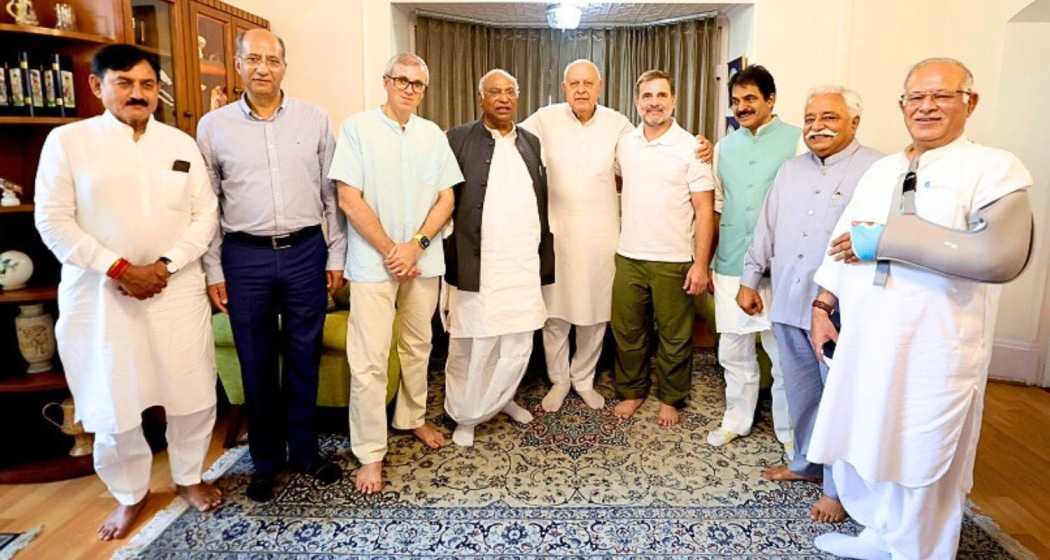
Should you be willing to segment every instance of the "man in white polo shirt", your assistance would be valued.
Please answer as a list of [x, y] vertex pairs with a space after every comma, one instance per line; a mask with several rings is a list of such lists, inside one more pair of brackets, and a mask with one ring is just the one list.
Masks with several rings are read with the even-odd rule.
[[622, 222], [613, 287], [612, 328], [618, 346], [613, 385], [622, 401], [614, 407], [614, 414], [622, 419], [630, 418], [643, 403], [650, 386], [648, 363], [652, 322], [655, 318], [658, 340], [654, 363], [658, 382], [656, 394], [661, 403], [657, 424], [667, 428], [681, 421], [677, 408], [685, 402], [690, 390], [691, 343], [694, 315], [693, 296], [710, 287], [710, 262], [714, 220], [713, 201], [714, 183], [710, 166], [696, 159], [697, 139], [677, 125], [673, 117], [675, 98], [672, 78], [661, 70], [648, 70], [639, 77], [635, 86], [635, 105], [644, 123], [621, 139], [616, 154], [622, 171]]

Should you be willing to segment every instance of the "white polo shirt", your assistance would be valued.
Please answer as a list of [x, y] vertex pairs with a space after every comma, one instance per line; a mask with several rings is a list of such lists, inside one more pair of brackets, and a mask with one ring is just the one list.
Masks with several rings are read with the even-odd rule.
[[694, 227], [694, 212], [691, 199], [691, 193], [714, 190], [714, 181], [711, 167], [696, 158], [698, 144], [694, 136], [673, 122], [670, 128], [661, 136], [651, 141], [646, 140], [642, 124], [623, 137], [617, 147], [617, 156], [623, 179], [621, 199], [622, 224], [617, 254], [633, 259], [664, 262], [689, 262], [693, 260]]

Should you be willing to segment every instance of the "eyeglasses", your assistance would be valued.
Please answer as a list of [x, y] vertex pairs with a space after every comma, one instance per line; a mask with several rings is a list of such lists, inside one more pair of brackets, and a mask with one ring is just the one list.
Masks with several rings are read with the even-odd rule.
[[429, 85], [421, 81], [412, 81], [403, 76], [398, 76], [384, 75], [384, 78], [391, 80], [397, 89], [402, 90], [407, 90], [410, 86], [413, 93], [423, 93], [428, 86]]
[[498, 89], [492, 88], [494, 89], [486, 89], [482, 92], [484, 96], [493, 98], [501, 96], [505, 96], [512, 99], [517, 98], [519, 94], [518, 90], [516, 88]]
[[263, 58], [262, 56], [250, 55], [246, 57], [241, 57], [242, 62], [247, 66], [254, 68], [263, 65], [267, 66], [270, 70], [277, 70], [284, 66], [284, 62], [280, 58], [274, 57]]
[[963, 95], [968, 95], [972, 96], [973, 92], [966, 90], [956, 90], [952, 91], [944, 90], [936, 90], [932, 91], [917, 91], [904, 94], [899, 98], [902, 104], [909, 107], [916, 107], [922, 104], [927, 98], [931, 98], [936, 105], [941, 106], [949, 105], [958, 99]]

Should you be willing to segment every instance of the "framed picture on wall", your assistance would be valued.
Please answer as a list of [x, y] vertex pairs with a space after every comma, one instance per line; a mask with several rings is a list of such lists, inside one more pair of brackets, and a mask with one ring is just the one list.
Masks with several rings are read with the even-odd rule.
[[[745, 55], [740, 56], [727, 62], [727, 83], [731, 80], [734, 75], [747, 67], [747, 59]], [[727, 107], [725, 121], [724, 134], [728, 135], [739, 128], [739, 124], [731, 110]]]

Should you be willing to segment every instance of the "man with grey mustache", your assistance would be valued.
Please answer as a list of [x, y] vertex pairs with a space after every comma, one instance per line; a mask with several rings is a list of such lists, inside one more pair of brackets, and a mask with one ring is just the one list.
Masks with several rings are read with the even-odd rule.
[[[861, 99], [854, 91], [831, 85], [810, 90], [806, 104], [802, 137], [810, 151], [785, 162], [780, 168], [765, 200], [747, 252], [736, 302], [747, 315], [760, 314], [767, 303], [778, 352], [780, 368], [794, 432], [795, 455], [790, 463], [765, 469], [761, 475], [768, 480], [823, 482], [824, 495], [811, 507], [810, 517], [817, 522], [841, 522], [847, 516], [837, 496], [829, 467], [807, 461], [807, 453], [828, 367], [817, 360], [809, 341], [812, 302], [819, 290], [812, 277], [824, 258], [830, 235], [862, 175], [883, 154], [859, 144], [855, 138], [861, 115]], [[763, 302], [758, 289], [760, 278], [772, 272], [772, 302]]]

